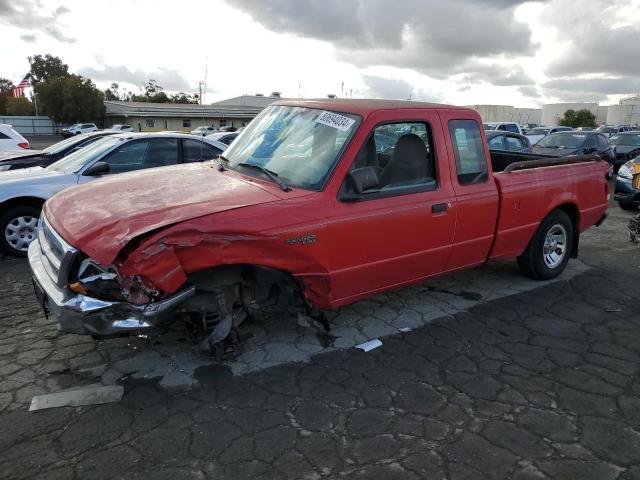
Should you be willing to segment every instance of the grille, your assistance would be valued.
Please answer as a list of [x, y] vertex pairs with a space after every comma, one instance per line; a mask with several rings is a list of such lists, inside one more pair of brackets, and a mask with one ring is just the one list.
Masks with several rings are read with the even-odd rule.
[[63, 288], [68, 284], [69, 271], [77, 254], [77, 250], [67, 243], [51, 226], [43, 213], [40, 218], [38, 229], [38, 238], [43, 264], [48, 274], [58, 287]]

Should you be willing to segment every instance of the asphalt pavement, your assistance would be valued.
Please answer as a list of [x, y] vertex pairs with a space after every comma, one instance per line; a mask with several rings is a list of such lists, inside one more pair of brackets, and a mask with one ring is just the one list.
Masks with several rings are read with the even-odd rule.
[[[625, 225], [631, 214], [613, 206], [603, 227], [590, 229], [581, 239], [580, 256], [559, 280], [545, 284], [522, 279], [514, 262], [502, 262], [376, 297], [331, 314], [332, 332], [338, 337], [334, 346], [323, 346], [312, 328], [291, 317], [260, 316], [246, 326], [243, 350], [237, 359], [218, 363], [192, 346], [178, 324], [170, 330], [102, 340], [58, 333], [53, 322], [44, 318], [34, 300], [25, 260], [6, 258], [0, 265], [0, 478], [51, 479], [281, 479], [364, 478], [377, 479], [566, 479], [623, 480], [640, 479], [640, 314], [640, 250], [627, 240]], [[117, 403], [27, 411], [33, 396], [94, 385], [124, 386], [124, 397]], [[359, 342], [379, 337], [383, 345], [366, 353], [353, 347]]]

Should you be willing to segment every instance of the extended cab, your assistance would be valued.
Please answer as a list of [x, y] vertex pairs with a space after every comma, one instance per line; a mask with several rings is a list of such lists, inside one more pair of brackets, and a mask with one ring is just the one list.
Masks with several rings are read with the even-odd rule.
[[557, 277], [577, 251], [579, 234], [604, 219], [607, 206], [609, 165], [595, 156], [543, 159], [531, 155], [489, 151], [480, 116], [472, 109], [412, 102], [360, 100], [280, 101], [259, 114], [217, 161], [163, 168], [121, 175], [65, 190], [46, 202], [36, 241], [28, 249], [37, 295], [43, 307], [57, 318], [61, 330], [79, 333], [103, 334], [142, 329], [185, 316], [204, 328], [209, 346], [225, 344], [245, 316], [248, 305], [291, 307], [312, 316], [394, 288], [498, 259], [516, 258], [525, 275], [541, 280]]

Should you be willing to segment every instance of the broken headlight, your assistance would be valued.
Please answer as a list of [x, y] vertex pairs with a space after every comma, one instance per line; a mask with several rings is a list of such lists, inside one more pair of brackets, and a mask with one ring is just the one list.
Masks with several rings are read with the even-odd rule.
[[154, 297], [158, 296], [159, 292], [150, 286], [146, 285], [140, 277], [122, 277], [114, 266], [104, 267], [87, 257], [80, 263], [76, 280], [69, 283], [69, 289], [77, 293], [105, 300], [128, 302], [138, 305], [150, 303]]

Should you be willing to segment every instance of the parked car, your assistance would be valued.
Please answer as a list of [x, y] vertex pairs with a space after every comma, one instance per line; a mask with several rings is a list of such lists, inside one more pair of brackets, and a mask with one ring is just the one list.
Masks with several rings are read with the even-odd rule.
[[484, 130], [491, 130], [508, 131], [520, 134], [523, 134], [522, 130], [519, 124], [514, 122], [487, 122], [483, 124]]
[[238, 128], [235, 127], [231, 125], [226, 125], [228, 126], [221, 126], [218, 130], [218, 131], [223, 132], [233, 132], [238, 131]]
[[600, 126], [596, 131], [599, 133], [606, 134], [604, 135], [610, 136], [621, 133], [634, 130], [634, 128], [628, 125], [620, 125], [616, 126], [610, 125]]
[[42, 150], [23, 150], [19, 152], [10, 152], [0, 153], [0, 172], [38, 166], [45, 167], [53, 163], [69, 154], [82, 148], [105, 136], [114, 135], [117, 131], [108, 131], [104, 130], [70, 137], [63, 140]]
[[630, 160], [631, 160], [640, 155], [640, 131], [630, 131], [612, 135], [609, 140], [615, 147], [615, 168], [617, 169]]
[[540, 140], [546, 136], [550, 134], [565, 131], [570, 131], [574, 130], [570, 127], [565, 127], [556, 126], [552, 127], [540, 127], [528, 130], [526, 134], [532, 145], [534, 145]]
[[109, 130], [113, 130], [123, 132], [132, 132], [134, 131], [132, 126], [127, 124], [115, 124], [110, 127], [109, 126]]
[[61, 129], [61, 135], [66, 138], [83, 133], [93, 132], [98, 130], [97, 126], [93, 123], [78, 123], [66, 128]]
[[206, 135], [206, 138], [213, 140], [219, 141], [229, 146], [233, 141], [239, 134], [239, 132], [217, 132]]
[[488, 145], [490, 150], [509, 151], [515, 152], [532, 153], [532, 146], [527, 136], [505, 131], [486, 131]]
[[[36, 237], [36, 225], [43, 203], [54, 194], [73, 185], [86, 183], [116, 174], [137, 170], [214, 159], [227, 147], [223, 143], [202, 139], [196, 139], [187, 134], [145, 133], [129, 133], [106, 136], [101, 138], [45, 168], [39, 167], [6, 172], [0, 175], [0, 247], [5, 253], [25, 257], [29, 243]], [[83, 222], [83, 215], [76, 220]]]
[[[483, 264], [486, 260], [516, 258], [525, 275], [542, 280], [557, 277], [577, 251], [579, 235], [606, 216], [609, 165], [593, 156], [584, 157], [581, 164], [563, 164], [553, 157], [524, 165], [520, 160], [532, 154], [509, 153], [520, 170], [495, 172], [478, 113], [471, 109], [410, 102], [359, 100], [282, 101], [265, 108], [221, 156], [217, 168], [197, 164], [138, 172], [63, 191], [46, 202], [37, 238], [29, 247], [29, 260], [38, 301], [57, 320], [60, 331], [100, 335], [148, 328], [164, 320], [168, 324], [179, 312], [205, 329], [213, 352], [226, 351], [228, 336], [240, 324], [249, 306], [273, 305], [312, 315], [441, 274]], [[385, 128], [396, 140], [386, 160], [376, 151], [375, 132]]]
[[202, 136], [206, 136], [215, 132], [217, 131], [211, 126], [200, 126], [195, 129], [191, 130], [190, 133], [192, 135]]
[[615, 155], [615, 147], [611, 145], [605, 135], [594, 132], [587, 132], [570, 131], [566, 132], [558, 132], [546, 136], [535, 144], [532, 151], [536, 154], [555, 156], [558, 157], [596, 154], [609, 163], [614, 165]]
[[633, 187], [634, 164], [640, 164], [640, 155], [639, 155], [623, 164], [619, 169], [616, 176], [614, 195], [614, 200], [618, 202], [619, 206], [624, 210], [637, 210], [640, 203], [640, 190]]
[[0, 152], [10, 151], [8, 152], [17, 151], [22, 151], [29, 148], [29, 142], [9, 124], [0, 124]]

